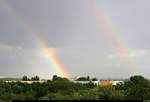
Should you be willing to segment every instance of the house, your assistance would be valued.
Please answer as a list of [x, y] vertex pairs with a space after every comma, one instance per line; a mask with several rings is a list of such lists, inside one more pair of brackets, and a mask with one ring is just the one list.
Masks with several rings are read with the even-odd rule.
[[99, 85], [101, 86], [105, 86], [112, 85], [113, 81], [111, 80], [107, 80], [103, 79], [105, 80], [99, 80]]

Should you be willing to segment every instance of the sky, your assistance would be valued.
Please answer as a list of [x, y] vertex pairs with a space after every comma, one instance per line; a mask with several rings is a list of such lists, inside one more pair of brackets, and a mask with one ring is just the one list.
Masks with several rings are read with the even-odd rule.
[[150, 78], [149, 70], [150, 62], [150, 31], [149, 29], [150, 25], [149, 0], [20, 0], [1, 0], [0, 3], [0, 77], [6, 76], [9, 77], [20, 77], [24, 75], [32, 76], [34, 75], [38, 75], [42, 78], [48, 78], [55, 74], [55, 68], [49, 65], [41, 48], [40, 44], [34, 36], [33, 32], [37, 32], [40, 33], [47, 43], [49, 48], [54, 48], [57, 56], [62, 65], [63, 65], [71, 77], [80, 76], [85, 76], [89, 75], [93, 77], [102, 78], [128, 78], [133, 75], [142, 75], [147, 78]]

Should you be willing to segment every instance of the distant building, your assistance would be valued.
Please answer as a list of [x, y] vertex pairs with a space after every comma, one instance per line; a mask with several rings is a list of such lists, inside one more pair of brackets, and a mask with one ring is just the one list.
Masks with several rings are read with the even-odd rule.
[[43, 83], [47, 81], [41, 81], [43, 80], [39, 81], [17, 81], [13, 80], [11, 81], [6, 81], [4, 82], [9, 83], [16, 82], [14, 83], [18, 82], [30, 84], [35, 83]]
[[114, 81], [113, 80], [112, 85], [116, 86], [114, 85], [120, 84], [124, 84], [124, 81]]
[[99, 81], [92, 81], [95, 85], [99, 85]]
[[[91, 82], [97, 85], [98, 85], [99, 81], [98, 81], [85, 80], [86, 78], [87, 77], [82, 77], [78, 76], [78, 77], [68, 79], [71, 81], [75, 83], [77, 83], [86, 84]], [[82, 79], [83, 79], [83, 80], [82, 81]]]
[[78, 83], [85, 84], [90, 83], [90, 81], [73, 81], [74, 83]]
[[114, 86], [118, 84], [124, 84], [124, 81], [120, 81], [112, 80], [99, 80], [99, 85], [103, 86], [112, 85]]
[[113, 81], [111, 80], [99, 80], [99, 85], [101, 86], [105, 86], [112, 85]]
[[91, 81], [83, 80], [79, 80], [77, 79], [81, 79], [85, 77], [79, 77], [81, 76], [69, 79], [71, 81], [75, 83], [79, 83], [86, 84], [91, 82], [95, 84], [96, 85], [105, 86], [112, 85], [116, 85], [120, 83], [124, 83], [124, 81], [112, 80], [108, 79], [104, 79], [93, 81], [89, 80]]

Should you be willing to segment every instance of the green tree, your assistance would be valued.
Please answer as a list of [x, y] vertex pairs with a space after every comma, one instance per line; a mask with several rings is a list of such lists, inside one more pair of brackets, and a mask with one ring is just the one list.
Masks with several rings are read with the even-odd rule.
[[90, 81], [90, 77], [89, 76], [87, 77], [81, 77], [76, 80], [77, 81]]
[[28, 77], [24, 75], [22, 78], [23, 81], [27, 81], [28, 79]]
[[90, 79], [93, 81], [97, 81], [99, 79], [95, 78]]
[[77, 95], [78, 95], [78, 99], [83, 100], [99, 100], [99, 91], [98, 87], [95, 87], [95, 88], [83, 90], [80, 90]]
[[33, 81], [39, 81], [40, 80], [39, 76], [35, 76], [30, 79]]
[[52, 80], [55, 81], [53, 80], [57, 80], [58, 76], [57, 78], [57, 75], [53, 75], [53, 76]]
[[90, 77], [88, 75], [87, 77], [87, 81], [90, 81]]
[[100, 91], [99, 95], [99, 99], [102, 100], [123, 100], [125, 96], [124, 93], [124, 91], [122, 90], [116, 90], [115, 87], [111, 86], [105, 86], [103, 87], [99, 87], [99, 93]]
[[126, 93], [124, 94], [126, 94], [126, 98], [128, 99], [139, 100], [143, 100], [150, 99], [150, 85], [148, 80], [146, 80], [143, 76], [139, 76], [138, 75], [130, 77], [130, 80], [125, 82], [124, 89]]

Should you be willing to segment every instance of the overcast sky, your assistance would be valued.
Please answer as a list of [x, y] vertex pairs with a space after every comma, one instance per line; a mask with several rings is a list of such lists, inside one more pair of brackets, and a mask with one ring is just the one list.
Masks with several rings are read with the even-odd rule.
[[[65, 67], [68, 71], [71, 77], [80, 76], [88, 76], [86, 75], [94, 76], [100, 78], [127, 78], [134, 74], [139, 74], [144, 76], [150, 78], [149, 70], [150, 66], [150, 14], [149, 12], [150, 8], [149, 3], [150, 5], [150, 0], [1, 0], [0, 3], [0, 76], [17, 77], [24, 75], [38, 75], [43, 78], [47, 78], [52, 76], [55, 72], [54, 68], [48, 64], [46, 60], [42, 55], [39, 43], [36, 40], [32, 33], [33, 32], [40, 32], [47, 42], [48, 42], [49, 48], [56, 48], [56, 52], [61, 62]], [[109, 32], [103, 30], [104, 23], [100, 21], [95, 11], [97, 10], [98, 12], [103, 11], [108, 18], [109, 18], [111, 27], [117, 30], [114, 35], [116, 37], [115, 39], [111, 38], [111, 34]], [[125, 45], [121, 44], [128, 52], [124, 54], [122, 51], [118, 58], [118, 52], [114, 49], [118, 47], [112, 42], [120, 38]], [[124, 60], [121, 63], [120, 60]], [[131, 66], [134, 64], [136, 66]]]

